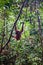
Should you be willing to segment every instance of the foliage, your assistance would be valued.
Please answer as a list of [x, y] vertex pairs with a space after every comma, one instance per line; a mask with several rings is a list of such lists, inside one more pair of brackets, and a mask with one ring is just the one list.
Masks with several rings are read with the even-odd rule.
[[[35, 0], [28, 0], [28, 3], [25, 5], [24, 6], [22, 11], [22, 15], [21, 13], [19, 20], [17, 21], [17, 25], [16, 23], [18, 29], [20, 30], [22, 26], [22, 22], [24, 22], [24, 31], [23, 31], [21, 39], [18, 41], [14, 39], [11, 37], [11, 39], [9, 43], [5, 48], [5, 50], [4, 48], [0, 54], [0, 65], [4, 64], [5, 65], [9, 64], [10, 65], [12, 61], [12, 65], [13, 65], [14, 62], [14, 65], [43, 65], [43, 61], [42, 63], [43, 59], [42, 61], [43, 53], [43, 43], [42, 45], [43, 41], [43, 1], [38, 2], [40, 1], [38, 0], [39, 1], [36, 0], [36, 9], [35, 8], [35, 3], [34, 5], [35, 1]], [[18, 15], [21, 7], [24, 1], [25, 0], [0, 0], [0, 51], [1, 49], [4, 45], [5, 45], [8, 40], [10, 36], [11, 31], [14, 23], [17, 18]], [[13, 34], [11, 35], [15, 35], [15, 30], [13, 30]], [[38, 17], [40, 17], [40, 22], [38, 18]], [[40, 29], [41, 27], [41, 31]]]

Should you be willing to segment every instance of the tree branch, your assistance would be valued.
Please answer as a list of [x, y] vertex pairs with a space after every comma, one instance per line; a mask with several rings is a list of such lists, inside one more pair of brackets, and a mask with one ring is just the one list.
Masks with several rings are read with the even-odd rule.
[[[8, 40], [4, 46], [3, 45], [2, 50], [7, 46], [10, 41], [13, 31], [14, 28], [22, 12], [22, 10], [24, 6], [25, 5], [26, 5], [28, 0], [25, 0], [22, 5], [20, 11], [16, 20], [14, 23], [13, 28], [12, 28], [10, 36]], [[1, 52], [2, 52], [2, 51], [1, 50]]]

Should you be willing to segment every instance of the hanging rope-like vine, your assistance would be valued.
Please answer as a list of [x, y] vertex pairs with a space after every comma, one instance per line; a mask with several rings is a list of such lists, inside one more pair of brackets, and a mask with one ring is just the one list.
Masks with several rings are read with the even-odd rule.
[[3, 49], [7, 46], [10, 41], [13, 31], [14, 28], [22, 12], [23, 7], [27, 4], [28, 0], [25, 0], [22, 5], [20, 11], [16, 20], [14, 23], [13, 28], [12, 28], [10, 36], [8, 40], [4, 46], [2, 48], [0, 52], [1, 53]]

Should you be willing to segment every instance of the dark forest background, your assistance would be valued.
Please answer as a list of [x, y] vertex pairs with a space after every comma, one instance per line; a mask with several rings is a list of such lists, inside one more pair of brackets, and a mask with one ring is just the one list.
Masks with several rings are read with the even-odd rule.
[[[0, 0], [0, 65], [43, 65], [43, 0]], [[14, 28], [16, 23], [17, 29], [21, 30], [22, 24], [24, 21], [23, 34], [22, 32], [20, 40], [17, 40], [12, 37], [12, 35], [15, 36], [15, 29]]]

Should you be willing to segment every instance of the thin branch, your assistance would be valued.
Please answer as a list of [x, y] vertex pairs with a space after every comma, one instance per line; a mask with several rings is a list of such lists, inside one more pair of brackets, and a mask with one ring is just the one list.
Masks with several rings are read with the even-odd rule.
[[[16, 20], [14, 23], [13, 28], [12, 28], [10, 36], [8, 40], [4, 46], [3, 45], [2, 50], [7, 46], [10, 41], [13, 31], [14, 28], [22, 12], [22, 10], [24, 6], [25, 5], [26, 5], [28, 0], [25, 0], [22, 5], [20, 11]], [[2, 52], [2, 51], [1, 50], [1, 52]]]
[[41, 26], [40, 15], [38, 15], [39, 13], [37, 10], [37, 15], [38, 19], [39, 29], [40, 39], [42, 50], [42, 54], [41, 61], [43, 65], [43, 44], [42, 39], [43, 41], [42, 36], [42, 31]]

